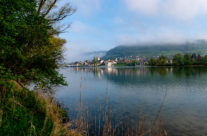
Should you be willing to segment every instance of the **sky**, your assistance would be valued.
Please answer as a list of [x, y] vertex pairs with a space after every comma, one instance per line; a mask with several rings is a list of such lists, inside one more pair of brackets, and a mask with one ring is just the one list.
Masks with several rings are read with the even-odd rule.
[[207, 39], [207, 0], [61, 0], [61, 4], [69, 2], [73, 7], [77, 9], [76, 13], [66, 18], [63, 23], [66, 24], [71, 24], [71, 28], [67, 30], [67, 32], [59, 36], [67, 40], [64, 55], [67, 63], [69, 62], [87, 59], [83, 54], [87, 52], [96, 51], [106, 51], [119, 45], [127, 45], [150, 42], [176, 42], [174, 43], [200, 39]]

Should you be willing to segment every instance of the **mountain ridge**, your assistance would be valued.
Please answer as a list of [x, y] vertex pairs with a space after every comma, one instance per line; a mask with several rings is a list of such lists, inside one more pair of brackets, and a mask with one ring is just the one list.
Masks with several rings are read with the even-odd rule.
[[128, 45], [120, 45], [107, 51], [105, 57], [104, 55], [103, 59], [111, 59], [127, 57], [131, 56], [135, 57], [136, 56], [141, 56], [150, 57], [163, 55], [166, 56], [171, 56], [177, 53], [185, 54], [186, 53], [196, 53], [202, 55], [207, 55], [207, 41], [203, 40], [197, 40], [192, 42], [178, 43], [160, 43], [149, 44], [151, 43], [146, 44]]

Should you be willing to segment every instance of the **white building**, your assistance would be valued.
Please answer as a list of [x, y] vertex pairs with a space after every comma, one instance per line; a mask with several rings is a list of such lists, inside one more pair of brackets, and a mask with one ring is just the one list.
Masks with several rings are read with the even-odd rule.
[[99, 57], [98, 55], [97, 60], [100, 61], [100, 56]]
[[105, 64], [105, 66], [110, 67], [111, 67], [115, 64], [117, 64], [117, 62], [113, 61], [106, 61]]
[[105, 66], [110, 67], [114, 64], [110, 61], [106, 61], [105, 64]]

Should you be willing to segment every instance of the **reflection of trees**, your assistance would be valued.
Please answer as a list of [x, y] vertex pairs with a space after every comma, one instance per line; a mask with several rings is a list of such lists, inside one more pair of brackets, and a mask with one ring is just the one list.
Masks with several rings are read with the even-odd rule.
[[91, 68], [83, 67], [76, 67], [72, 69], [76, 72], [79, 72], [92, 73], [93, 73], [94, 76], [99, 78], [99, 80], [102, 74], [103, 76], [104, 71], [103, 73], [103, 69], [95, 67], [89, 67]]
[[202, 75], [200, 74], [203, 73], [201, 74], [207, 73], [207, 71], [205, 67], [177, 67], [173, 69], [173, 75], [178, 78], [180, 78], [184, 77], [184, 76], [189, 78], [190, 77], [194, 77]]
[[190, 79], [190, 77], [199, 77], [202, 73], [202, 75], [207, 73], [207, 69], [204, 68], [206, 67], [141, 67], [137, 68], [76, 68], [75, 71], [80, 72], [80, 71], [88, 73], [94, 73], [92, 74], [100, 79], [102, 75], [104, 77], [108, 80], [117, 84], [124, 85], [132, 85], [147, 84], [145, 85], [154, 84], [158, 84], [169, 83], [174, 80], [178, 78], [181, 79], [186, 79], [184, 78]]
[[166, 76], [169, 71], [170, 73], [170, 68], [163, 67], [157, 68], [153, 67], [149, 67], [150, 74], [153, 76], [153, 75], [157, 73], [161, 76]]
[[173, 74], [176, 78], [189, 77], [196, 76], [200, 76], [201, 72], [203, 75], [203, 73], [207, 73], [207, 71], [205, 67], [149, 67], [150, 74], [153, 76], [156, 74], [160, 75], [161, 76], [165, 76], [170, 73], [174, 73]]
[[150, 78], [150, 75], [147, 73], [149, 73], [149, 69], [145, 67], [141, 67], [143, 68], [117, 68], [116, 73], [116, 74], [113, 72], [108, 73], [104, 73], [105, 78], [108, 80], [117, 84], [124, 85], [131, 85], [135, 84], [134, 85], [142, 83], [147, 83], [149, 78]]

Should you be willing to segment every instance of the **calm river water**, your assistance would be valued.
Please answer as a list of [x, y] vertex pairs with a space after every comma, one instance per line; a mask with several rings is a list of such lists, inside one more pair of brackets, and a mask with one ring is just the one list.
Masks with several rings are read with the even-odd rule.
[[[66, 107], [71, 120], [78, 120], [85, 117], [89, 125], [88, 127], [91, 132], [91, 135], [97, 135], [99, 120], [104, 123], [103, 119], [107, 114], [107, 120], [113, 122], [118, 126], [122, 124], [122, 126], [134, 126], [142, 118], [152, 120], [158, 117], [162, 120], [162, 127], [167, 131], [169, 136], [207, 136], [207, 68], [157, 68], [139, 67], [137, 68], [62, 68], [61, 71], [69, 85], [65, 87], [58, 87], [55, 95], [59, 102], [63, 104]], [[93, 133], [92, 130], [96, 130]]]

